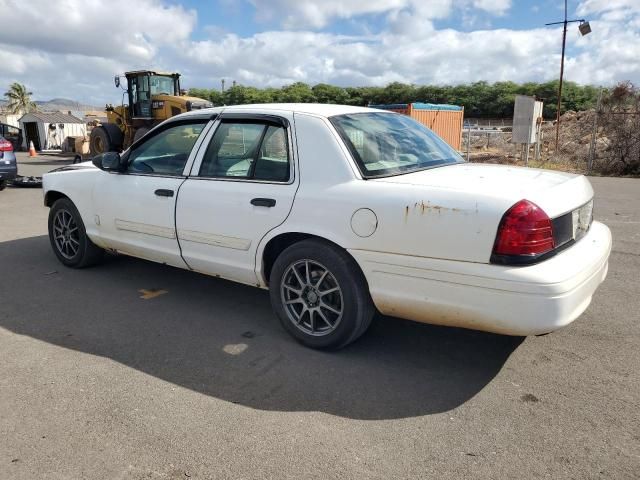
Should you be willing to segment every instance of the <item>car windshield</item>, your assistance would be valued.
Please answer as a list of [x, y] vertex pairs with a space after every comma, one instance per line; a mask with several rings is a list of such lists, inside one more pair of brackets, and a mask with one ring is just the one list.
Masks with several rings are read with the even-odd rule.
[[154, 75], [150, 77], [150, 86], [151, 94], [154, 95], [164, 94], [171, 95], [175, 95], [174, 86], [174, 80], [171, 76], [166, 76]]
[[428, 128], [414, 120], [401, 114], [372, 112], [368, 113], [346, 114], [333, 117], [330, 120], [349, 148], [365, 178], [370, 178], [395, 175], [438, 166], [464, 162], [463, 158], [451, 147]]

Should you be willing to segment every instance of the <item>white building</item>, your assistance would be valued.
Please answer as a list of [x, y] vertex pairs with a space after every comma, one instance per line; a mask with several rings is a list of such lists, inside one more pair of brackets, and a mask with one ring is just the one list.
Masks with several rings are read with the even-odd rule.
[[19, 121], [23, 139], [23, 147], [28, 148], [30, 141], [33, 141], [36, 150], [52, 150], [61, 149], [65, 140], [69, 136], [75, 137], [86, 135], [86, 127], [83, 121], [72, 115], [59, 112], [46, 113], [40, 112], [31, 112], [22, 116]]
[[19, 120], [22, 115], [23, 114], [14, 114], [6, 112], [0, 112], [0, 123], [6, 124], [14, 127], [18, 127], [19, 129]]

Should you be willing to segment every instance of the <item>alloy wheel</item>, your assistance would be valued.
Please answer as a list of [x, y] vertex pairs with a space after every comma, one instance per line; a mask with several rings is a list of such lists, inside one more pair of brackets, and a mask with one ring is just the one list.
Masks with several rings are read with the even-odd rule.
[[60, 209], [56, 214], [53, 221], [53, 234], [56, 247], [59, 253], [65, 258], [70, 260], [76, 256], [80, 247], [80, 240], [78, 226], [72, 214], [68, 211], [64, 209]]
[[315, 260], [304, 259], [295, 262], [289, 266], [282, 277], [280, 291], [283, 305], [288, 318], [298, 329], [307, 334], [314, 336], [322, 336], [327, 335], [334, 331], [340, 323], [343, 317], [344, 305], [342, 290], [333, 274], [324, 266]]

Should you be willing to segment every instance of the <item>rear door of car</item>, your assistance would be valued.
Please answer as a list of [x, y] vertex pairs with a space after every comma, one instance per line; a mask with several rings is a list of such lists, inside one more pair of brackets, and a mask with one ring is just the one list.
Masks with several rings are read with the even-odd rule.
[[176, 226], [183, 257], [191, 269], [248, 284], [256, 284], [255, 257], [259, 241], [272, 229], [283, 223], [290, 212], [299, 180], [297, 173], [295, 139], [293, 132], [293, 113], [288, 112], [275, 115], [223, 114], [209, 133], [197, 157], [189, 177], [181, 187], [176, 208]]

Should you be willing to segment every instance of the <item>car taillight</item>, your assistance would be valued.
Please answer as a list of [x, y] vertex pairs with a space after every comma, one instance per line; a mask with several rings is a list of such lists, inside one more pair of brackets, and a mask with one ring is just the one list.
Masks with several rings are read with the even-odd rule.
[[13, 148], [12, 144], [8, 141], [4, 139], [0, 139], [0, 151], [7, 152], [9, 152], [13, 151]]
[[554, 249], [555, 245], [551, 219], [540, 207], [527, 200], [521, 200], [509, 209], [504, 215], [499, 226], [493, 252], [494, 255], [503, 256], [518, 256], [537, 257]]

